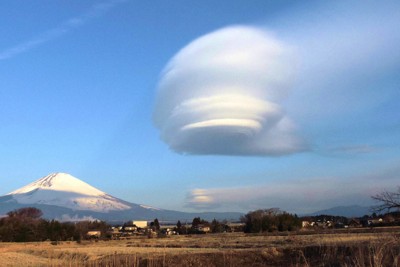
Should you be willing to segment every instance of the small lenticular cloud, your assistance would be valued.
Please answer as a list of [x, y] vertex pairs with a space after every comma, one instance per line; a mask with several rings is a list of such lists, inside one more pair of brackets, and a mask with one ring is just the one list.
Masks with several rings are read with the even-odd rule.
[[218, 205], [215, 201], [214, 197], [211, 196], [207, 190], [203, 189], [193, 189], [187, 196], [187, 201], [186, 206], [189, 207], [199, 209], [213, 207], [213, 208], [218, 207]]
[[158, 92], [154, 115], [154, 122], [161, 132], [161, 137], [175, 152], [190, 154], [251, 155], [261, 155], [270, 156], [294, 153], [305, 149], [304, 142], [294, 134], [295, 127], [278, 102], [287, 96], [294, 74], [293, 61], [289, 47], [263, 30], [253, 27], [235, 26], [221, 29], [199, 38], [187, 45], [172, 58], [163, 72], [158, 87]]

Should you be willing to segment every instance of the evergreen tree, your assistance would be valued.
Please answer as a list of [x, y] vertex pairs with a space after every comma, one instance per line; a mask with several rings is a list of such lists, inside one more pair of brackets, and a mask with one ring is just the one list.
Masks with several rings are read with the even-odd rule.
[[160, 229], [160, 225], [158, 220], [157, 217], [154, 221], [154, 229], [155, 231], [159, 231]]

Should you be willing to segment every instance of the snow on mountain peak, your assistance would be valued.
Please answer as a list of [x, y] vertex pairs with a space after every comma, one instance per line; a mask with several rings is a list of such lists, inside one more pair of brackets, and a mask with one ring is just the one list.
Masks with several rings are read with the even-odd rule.
[[66, 191], [81, 194], [92, 196], [101, 196], [107, 194], [101, 191], [82, 181], [68, 174], [64, 173], [52, 173], [38, 180], [12, 192], [7, 195], [21, 194], [30, 192], [37, 189], [59, 191]]
[[101, 191], [90, 185], [66, 173], [52, 173], [8, 194], [18, 203], [25, 204], [39, 204], [52, 205], [70, 208], [74, 210], [89, 210], [101, 212], [108, 212], [114, 210], [123, 210], [130, 209], [130, 206], [118, 199]]

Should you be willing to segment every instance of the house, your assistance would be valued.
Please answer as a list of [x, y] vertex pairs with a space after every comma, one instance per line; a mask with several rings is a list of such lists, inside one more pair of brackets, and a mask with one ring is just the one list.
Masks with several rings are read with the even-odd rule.
[[86, 235], [88, 238], [100, 238], [101, 236], [101, 231], [88, 231]]
[[138, 226], [137, 228], [136, 225], [131, 225], [127, 224], [129, 225], [124, 225], [122, 229], [124, 233], [125, 232], [133, 232], [137, 231]]
[[348, 224], [348, 227], [355, 228], [362, 227], [362, 223], [357, 219], [351, 219]]
[[368, 226], [371, 226], [383, 224], [383, 219], [381, 218], [376, 218], [372, 219], [369, 219], [368, 222]]
[[124, 236], [128, 236], [135, 235], [144, 234], [147, 228], [148, 223], [146, 222], [148, 221], [127, 221], [123, 226], [119, 228], [119, 232], [123, 233], [120, 235]]
[[167, 229], [163, 229], [161, 232], [166, 235], [177, 235], [178, 233], [172, 229], [170, 228], [165, 228]]
[[147, 228], [148, 224], [148, 222], [146, 221], [138, 221], [132, 220], [134, 221], [130, 221], [126, 224], [134, 225], [138, 228]]
[[211, 231], [210, 226], [202, 224], [200, 224], [196, 226], [195, 229], [196, 231], [201, 232], [207, 233]]
[[148, 237], [151, 238], [156, 237], [158, 236], [158, 232], [153, 230], [154, 229], [148, 228], [145, 230]]
[[[122, 231], [120, 231], [121, 230], [117, 227], [112, 227], [108, 233], [108, 235], [110, 235], [112, 239], [119, 239], [122, 235]], [[122, 230], [122, 226], [121, 229]]]

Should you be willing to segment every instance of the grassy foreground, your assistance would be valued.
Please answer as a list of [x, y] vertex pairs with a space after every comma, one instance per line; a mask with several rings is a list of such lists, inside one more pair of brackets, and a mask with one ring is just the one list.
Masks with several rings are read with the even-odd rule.
[[278, 235], [271, 234], [261, 235], [254, 235], [239, 233], [233, 233], [181, 236], [174, 236], [163, 238], [156, 238], [138, 237], [128, 240], [97, 241], [85, 241], [79, 244], [75, 242], [64, 242], [57, 244], [53, 242], [13, 243], [0, 243], [0, 266], [7, 266], [372, 266], [400, 266], [400, 228], [392, 228], [387, 230], [351, 232], [346, 231], [318, 233], [314, 232], [307, 232], [289, 233]]

